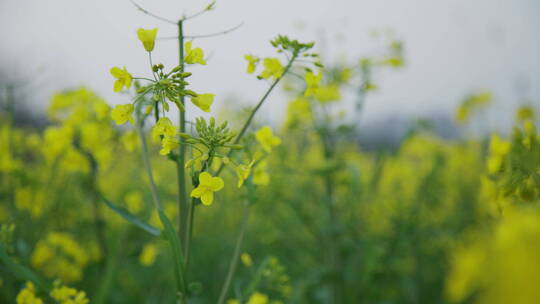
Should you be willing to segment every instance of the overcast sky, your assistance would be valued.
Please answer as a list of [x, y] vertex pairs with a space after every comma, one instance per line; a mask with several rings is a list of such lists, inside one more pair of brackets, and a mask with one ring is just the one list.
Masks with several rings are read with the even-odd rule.
[[[352, 61], [373, 51], [376, 45], [369, 33], [372, 29], [391, 28], [406, 44], [406, 69], [379, 75], [381, 90], [370, 99], [364, 114], [367, 121], [402, 115], [419, 116], [451, 111], [465, 94], [478, 89], [489, 89], [494, 92], [500, 113], [505, 113], [524, 100], [540, 102], [540, 0], [266, 0], [218, 0], [216, 10], [186, 24], [186, 34], [203, 34], [219, 31], [243, 22], [243, 27], [225, 36], [195, 40], [211, 57], [207, 66], [195, 68], [196, 76], [193, 83], [196, 90], [217, 93], [216, 105], [228, 96], [237, 96], [246, 103], [254, 103], [266, 84], [245, 73], [245, 63], [241, 56], [246, 53], [272, 55], [268, 41], [279, 33], [304, 40], [323, 41], [325, 58], [333, 59], [344, 56]], [[113, 80], [108, 71], [113, 66], [126, 66], [133, 74], [147, 73], [147, 57], [134, 33], [138, 27], [159, 27], [159, 36], [176, 35], [175, 27], [142, 14], [127, 0], [0, 0], [0, 60], [3, 70], [36, 80], [31, 98], [40, 110], [45, 107], [51, 93], [66, 88], [82, 85], [89, 86], [113, 104], [127, 102], [124, 96], [112, 92]], [[186, 13], [194, 12], [207, 5], [208, 1], [138, 0], [140, 5], [157, 14], [170, 19], [176, 19]], [[159, 41], [154, 52], [155, 61], [170, 65], [176, 64], [177, 44], [173, 41]], [[262, 119], [273, 119], [281, 116], [284, 100], [276, 95], [263, 109]]]

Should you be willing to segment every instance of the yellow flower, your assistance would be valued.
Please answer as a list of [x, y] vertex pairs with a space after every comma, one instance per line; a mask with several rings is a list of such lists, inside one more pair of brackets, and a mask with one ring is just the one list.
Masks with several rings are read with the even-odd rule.
[[85, 304], [89, 303], [89, 299], [86, 297], [86, 293], [83, 291], [79, 291], [73, 288], [66, 286], [61, 285], [57, 283], [57, 284], [50, 293], [50, 296], [60, 304]]
[[269, 301], [269, 299], [267, 295], [258, 292], [254, 292], [250, 297], [247, 302], [247, 304], [267, 304]]
[[117, 105], [111, 112], [111, 116], [114, 121], [119, 125], [126, 123], [128, 121], [132, 123], [134, 123], [134, 118], [133, 120], [132, 114], [134, 110], [134, 106], [131, 104], [127, 104], [123, 105]]
[[489, 150], [490, 153], [487, 159], [487, 169], [489, 173], [494, 174], [499, 172], [503, 164], [504, 160], [506, 156], [509, 152], [511, 148], [511, 142], [501, 139], [498, 135], [494, 134], [491, 136]]
[[268, 185], [270, 181], [270, 176], [266, 169], [268, 164], [266, 160], [259, 162], [255, 169], [254, 168], [253, 178], [253, 182], [255, 185], [264, 186]]
[[281, 144], [281, 139], [273, 135], [272, 131], [269, 126], [265, 126], [257, 131], [255, 135], [256, 138], [258, 142], [262, 145], [263, 149], [267, 152], [271, 152], [272, 148]]
[[153, 51], [155, 44], [156, 37], [158, 29], [157, 28], [146, 30], [140, 27], [137, 31], [138, 39], [142, 42], [144, 47], [146, 51], [150, 52]]
[[305, 74], [306, 89], [304, 92], [304, 96], [307, 97], [314, 95], [317, 91], [319, 86], [319, 84], [322, 79], [322, 73], [316, 74], [318, 75], [312, 74], [314, 73], [310, 71]]
[[275, 58], [265, 58], [263, 61], [264, 70], [262, 72], [260, 76], [261, 78], [266, 79], [272, 77], [272, 78], [277, 79], [281, 77], [284, 69], [279, 59]]
[[177, 132], [176, 128], [172, 125], [172, 123], [170, 119], [166, 117], [161, 117], [153, 128], [152, 131], [152, 136], [154, 140], [158, 140], [162, 135], [172, 137], [176, 136]]
[[25, 288], [22, 289], [18, 294], [16, 298], [16, 303], [19, 304], [43, 304], [42, 300], [35, 295], [36, 291], [33, 283], [31, 282], [27, 282]]
[[256, 68], [256, 66], [260, 60], [258, 57], [252, 55], [246, 54], [248, 55], [244, 55], [244, 59], [245, 59], [248, 61], [247, 72], [248, 73], [250, 74], [254, 72]]
[[199, 174], [199, 183], [198, 187], [194, 189], [191, 193], [191, 197], [200, 198], [204, 205], [211, 205], [213, 201], [214, 196], [214, 192], [221, 190], [224, 186], [224, 181], [219, 177], [214, 177], [207, 172], [203, 172]]
[[324, 86], [320, 86], [315, 93], [315, 98], [320, 101], [323, 102], [335, 101], [341, 99], [341, 96], [339, 88], [336, 84], [331, 84]]
[[190, 64], [195, 64], [197, 63], [202, 65], [206, 65], [206, 63], [204, 59], [204, 54], [201, 48], [196, 48], [192, 49], [192, 43], [190, 42], [186, 42], [185, 45], [185, 49], [186, 55], [184, 59], [185, 63]]
[[253, 262], [253, 261], [250, 255], [249, 254], [244, 252], [244, 253], [241, 254], [241, 260], [243, 264], [247, 267], [248, 267], [252, 266]]
[[164, 137], [162, 140], [162, 149], [160, 150], [160, 154], [162, 155], [166, 155], [170, 153], [171, 151], [176, 149], [178, 148], [180, 143], [179, 142], [175, 137], [168, 136], [164, 136]]
[[128, 72], [124, 66], [123, 70], [118, 67], [114, 67], [110, 69], [110, 71], [111, 75], [117, 79], [114, 83], [114, 87], [113, 88], [114, 92], [118, 92], [122, 90], [124, 86], [127, 90], [131, 87], [132, 79], [132, 75]]
[[145, 244], [141, 253], [139, 256], [139, 263], [144, 266], [150, 266], [154, 264], [156, 258], [158, 253], [158, 249], [155, 243], [148, 243], [146, 244]]
[[210, 112], [210, 108], [213, 103], [215, 94], [198, 94], [197, 98], [196, 96], [191, 98], [191, 102], [200, 109], [205, 112]]
[[238, 185], [237, 183], [238, 188], [240, 188], [249, 176], [251, 172], [251, 169], [254, 163], [254, 161], [252, 161], [247, 165], [242, 164], [236, 167], [236, 173], [238, 177]]

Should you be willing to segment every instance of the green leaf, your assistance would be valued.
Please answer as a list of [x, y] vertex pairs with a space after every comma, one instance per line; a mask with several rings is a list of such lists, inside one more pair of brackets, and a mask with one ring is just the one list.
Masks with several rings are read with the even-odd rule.
[[187, 291], [185, 275], [185, 271], [183, 262], [184, 258], [183, 257], [181, 245], [178, 237], [174, 228], [172, 224], [165, 214], [162, 209], [158, 208], [158, 213], [161, 221], [164, 227], [164, 234], [165, 238], [169, 241], [171, 249], [172, 256], [174, 260], [175, 276], [177, 284], [177, 290], [185, 296]]
[[50, 284], [44, 280], [38, 275], [32, 271], [32, 270], [25, 266], [20, 264], [8, 255], [3, 246], [0, 243], [0, 259], [14, 275], [23, 280], [31, 281], [37, 285], [37, 287], [48, 293], [50, 290]]
[[102, 196], [101, 198], [106, 205], [115, 212], [129, 222], [134, 225], [155, 236], [160, 236], [161, 232], [159, 229], [148, 224], [139, 218], [133, 215], [126, 210], [120, 207], [116, 206], [111, 202]]

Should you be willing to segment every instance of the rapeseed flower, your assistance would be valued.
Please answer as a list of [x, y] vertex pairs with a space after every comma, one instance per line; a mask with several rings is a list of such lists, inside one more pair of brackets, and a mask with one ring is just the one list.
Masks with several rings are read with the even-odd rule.
[[156, 28], [147, 30], [142, 28], [137, 29], [137, 34], [139, 39], [142, 43], [146, 51], [150, 52], [153, 51], [157, 34], [158, 29]]
[[126, 104], [124, 105], [117, 105], [111, 112], [111, 116], [114, 121], [119, 125], [126, 123], [128, 121], [132, 123], [133, 125], [134, 121], [134, 118], [133, 120], [132, 114], [134, 110], [134, 106], [131, 104]]
[[210, 112], [210, 108], [213, 103], [215, 94], [211, 94], [207, 93], [209, 94], [200, 94], [195, 97], [191, 97], [191, 102], [200, 109], [205, 112]]
[[214, 177], [207, 172], [203, 172], [199, 174], [199, 183], [198, 187], [194, 189], [191, 193], [191, 197], [200, 198], [204, 205], [211, 205], [213, 201], [214, 196], [214, 192], [221, 190], [224, 186], [224, 181], [219, 177]]
[[131, 86], [132, 80], [132, 75], [128, 72], [124, 66], [123, 70], [118, 67], [114, 67], [110, 69], [110, 71], [111, 75], [117, 79], [115, 80], [113, 88], [114, 92], [120, 92], [124, 87], [128, 90]]
[[189, 41], [185, 43], [185, 49], [186, 55], [184, 59], [185, 63], [190, 64], [197, 64], [206, 65], [206, 61], [204, 59], [204, 53], [202, 49], [200, 48], [196, 48], [192, 49], [192, 42]]
[[261, 145], [266, 152], [271, 152], [272, 148], [281, 144], [281, 139], [273, 135], [271, 128], [267, 126], [265, 126], [257, 131], [255, 134], [256, 139]]
[[275, 58], [264, 58], [263, 63], [264, 69], [260, 75], [261, 78], [265, 79], [272, 78], [277, 79], [281, 77], [284, 71], [284, 68], [279, 59]]

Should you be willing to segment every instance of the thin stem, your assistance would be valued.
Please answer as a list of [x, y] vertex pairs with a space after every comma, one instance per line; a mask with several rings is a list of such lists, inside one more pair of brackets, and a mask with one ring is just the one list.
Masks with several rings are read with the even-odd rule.
[[175, 24], [177, 23], [173, 21], [157, 15], [150, 12], [142, 7], [132, 0], [129, 1], [139, 10], [145, 14], [146, 14], [154, 18], [162, 21], [165, 22], [173, 24]]
[[219, 298], [217, 304], [223, 304], [228, 293], [229, 288], [235, 274], [237, 267], [239, 259], [241, 249], [245, 234], [247, 229], [250, 212], [250, 205], [247, 201], [244, 206], [244, 210], [240, 226], [240, 229], [238, 234], [234, 251], [229, 266], [225, 281], [222, 287]]
[[189, 16], [186, 16], [182, 18], [182, 21], [184, 21], [195, 18], [212, 9], [212, 8], [215, 4], [216, 1], [214, 0], [202, 10]]
[[154, 204], [157, 209], [162, 210], [162, 208], [157, 189], [153, 176], [152, 169], [150, 161], [149, 156], [146, 139], [144, 135], [144, 131], [143, 131], [141, 122], [137, 122], [137, 129], [140, 137], [141, 143], [141, 148], [143, 160], [147, 174], [150, 184], [151, 192]]
[[[245, 133], [249, 127], [254, 117], [260, 108], [268, 97], [272, 91], [289, 70], [294, 62], [298, 55], [295, 52], [292, 57], [288, 62], [283, 71], [282, 76], [276, 79], [270, 86], [250, 114], [248, 118], [244, 124], [241, 130], [234, 140], [234, 144], [238, 144]], [[223, 162], [217, 171], [215, 175], [219, 175], [224, 167]], [[227, 154], [228, 157], [230, 157], [234, 150], [231, 149]]]
[[[189, 39], [202, 38], [207, 38], [219, 36], [227, 34], [234, 31], [239, 28], [243, 25], [243, 21], [242, 23], [228, 29], [218, 32], [206, 34], [194, 35], [186, 35], [183, 37]], [[168, 40], [177, 39], [177, 37], [173, 36], [169, 36], [171, 37], [162, 37], [156, 38], [159, 40]]]
[[185, 249], [184, 262], [187, 272], [187, 268], [189, 264], [191, 239], [193, 231], [194, 221], [194, 217], [197, 200], [196, 198], [192, 198], [191, 202], [189, 205], [187, 223], [187, 228], [184, 235], [185, 239]]
[[[186, 242], [185, 233], [187, 230], [188, 213], [187, 215], [188, 203], [187, 192], [186, 188], [185, 163], [186, 145], [180, 144], [178, 150], [178, 158], [176, 159], [176, 163], [178, 187], [177, 199], [179, 216], [178, 217], [178, 234], [184, 249], [185, 250], [184, 255], [189, 257], [188, 248]], [[181, 75], [185, 71], [184, 54], [183, 20], [179, 20], [178, 25], [179, 60], [180, 72]], [[185, 111], [179, 108], [179, 131], [185, 133], [186, 122]], [[184, 94], [180, 94], [184, 87], [182, 84], [179, 94], [181, 106], [185, 109], [185, 99]]]

